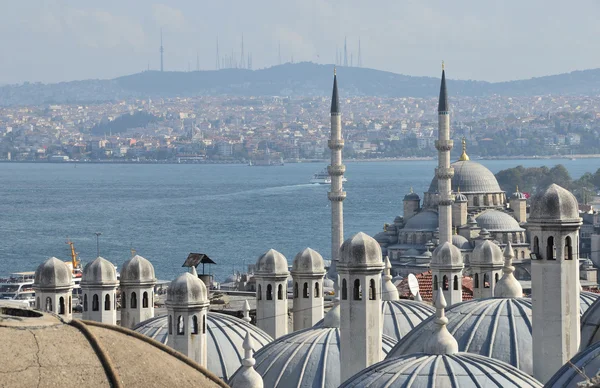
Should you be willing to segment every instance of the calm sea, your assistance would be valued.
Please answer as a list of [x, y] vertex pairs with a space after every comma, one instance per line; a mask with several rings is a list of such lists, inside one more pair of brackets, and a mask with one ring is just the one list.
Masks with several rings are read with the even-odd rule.
[[[50, 255], [69, 261], [69, 247], [65, 242], [67, 236], [74, 242], [82, 260], [87, 263], [96, 256], [96, 232], [100, 232], [100, 254], [119, 266], [130, 257], [130, 248], [153, 262], [159, 279], [170, 280], [182, 271], [181, 266], [189, 252], [203, 252], [218, 263], [211, 270], [220, 279], [252, 262], [267, 249], [273, 248], [283, 253], [291, 264], [295, 254], [307, 246], [316, 249], [326, 258], [330, 258], [330, 209], [327, 197], [328, 186], [308, 184], [309, 178], [326, 164], [290, 164], [280, 167], [250, 167], [243, 165], [169, 165], [31, 164], [1, 163], [0, 171], [0, 275], [18, 271], [32, 270]], [[347, 198], [344, 204], [346, 237], [361, 230], [372, 235], [382, 230], [382, 226], [402, 213], [402, 199], [412, 185], [418, 194], [428, 189], [437, 161], [398, 161], [385, 162], [347, 163]], [[479, 161], [493, 172], [518, 165], [533, 166], [564, 164], [575, 178], [598, 167], [598, 159], [574, 160], [546, 160]]]

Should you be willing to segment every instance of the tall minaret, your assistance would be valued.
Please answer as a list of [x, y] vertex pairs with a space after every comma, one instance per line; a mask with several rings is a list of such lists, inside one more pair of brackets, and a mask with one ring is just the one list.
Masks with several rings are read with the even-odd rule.
[[451, 243], [452, 225], [452, 213], [451, 180], [454, 174], [454, 171], [450, 164], [450, 152], [453, 147], [453, 142], [450, 138], [449, 108], [447, 95], [444, 65], [442, 61], [442, 75], [439, 99], [438, 112], [438, 139], [435, 144], [438, 154], [438, 167], [436, 170], [436, 175], [438, 184], [439, 200], [438, 208], [439, 220], [439, 238], [440, 244], [447, 242]]
[[336, 71], [334, 67], [334, 78], [331, 107], [331, 135], [327, 145], [331, 151], [331, 163], [328, 167], [328, 171], [331, 178], [331, 190], [328, 194], [328, 198], [331, 202], [332, 221], [331, 228], [332, 234], [331, 259], [331, 263], [328, 274], [329, 279], [336, 279], [337, 271], [337, 265], [339, 261], [340, 253], [339, 251], [343, 241], [343, 201], [346, 197], [346, 192], [343, 191], [342, 184], [342, 178], [345, 171], [345, 165], [342, 164], [342, 150], [344, 146], [344, 141], [341, 134], [341, 115], [339, 109], [339, 102]]
[[164, 51], [163, 44], [162, 29], [161, 27], [160, 34], [160, 46], [159, 50], [160, 54], [160, 71], [162, 72], [164, 71], [163, 64], [163, 55]]

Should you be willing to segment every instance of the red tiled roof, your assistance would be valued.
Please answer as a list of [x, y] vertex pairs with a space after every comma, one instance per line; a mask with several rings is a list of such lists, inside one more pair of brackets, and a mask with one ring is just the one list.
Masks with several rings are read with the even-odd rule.
[[[430, 270], [416, 275], [419, 286], [419, 292], [423, 300], [426, 301], [432, 302], [433, 298], [432, 279], [432, 274]], [[469, 300], [473, 299], [473, 282], [471, 277], [463, 276], [462, 285], [463, 300]], [[413, 297], [409, 290], [407, 277], [399, 283], [397, 287], [399, 291], [400, 298], [405, 299], [409, 299]]]

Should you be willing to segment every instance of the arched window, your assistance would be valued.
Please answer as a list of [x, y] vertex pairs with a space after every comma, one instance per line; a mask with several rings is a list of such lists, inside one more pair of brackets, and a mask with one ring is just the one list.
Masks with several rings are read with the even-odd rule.
[[525, 257], [525, 251], [521, 251], [521, 259], [524, 259]]
[[499, 279], [499, 275], [497, 272], [495, 275], [495, 283], [493, 284], [497, 284]]
[[486, 288], [490, 288], [489, 277], [489, 276], [486, 272], [483, 276], [483, 287]]
[[115, 310], [117, 309], [116, 306], [117, 308], [116, 303], [116, 293], [117, 292], [113, 293], [113, 301], [114, 301], [113, 305], [113, 309]]
[[273, 296], [272, 285], [270, 284], [267, 285], [266, 298], [268, 300], [272, 300], [273, 298]]
[[354, 283], [353, 294], [353, 299], [356, 300], [362, 300], [361, 293], [361, 288], [360, 281], [359, 279], [355, 279]]
[[146, 291], [143, 293], [142, 306], [144, 308], [148, 308], [148, 293]]
[[342, 300], [347, 300], [347, 283], [346, 279], [343, 279], [342, 282]]
[[107, 311], [111, 309], [111, 303], [110, 296], [111, 295], [107, 294], [105, 296], [104, 306], [104, 310], [108, 310]]
[[179, 335], [183, 335], [185, 334], [184, 323], [184, 317], [180, 315], [178, 316], [177, 333]]
[[204, 335], [206, 332], [206, 315], [203, 315], [203, 318], [202, 331]]
[[443, 290], [449, 290], [448, 278], [445, 274], [443, 277]]
[[136, 309], [137, 307], [137, 296], [136, 292], [132, 292], [131, 295], [131, 301], [130, 305], [132, 309]]
[[65, 314], [65, 302], [64, 297], [61, 296], [59, 299], [59, 305], [58, 314], [63, 315]]
[[433, 281], [433, 286], [434, 290], [438, 290], [438, 280], [437, 276], [438, 275], [434, 276]]
[[173, 316], [169, 315], [168, 320], [168, 333], [171, 334], [173, 333], [172, 328], [172, 317]]
[[549, 236], [547, 242], [547, 253], [546, 251], [547, 260], [555, 260], [554, 253], [554, 240], [553, 236]]
[[198, 319], [196, 315], [193, 315], [192, 319], [192, 323], [191, 328], [192, 334], [198, 334]]
[[474, 288], [479, 288], [479, 277], [478, 273], [475, 273], [474, 276]]
[[88, 311], [88, 301], [87, 294], [84, 294], [84, 304], [83, 302], [84, 311]]
[[306, 281], [303, 286], [303, 298], [309, 298], [309, 289], [308, 284]]
[[69, 301], [68, 312], [71, 313], [72, 313], [72, 297], [73, 296], [69, 295]]
[[484, 200], [484, 206], [489, 206], [489, 198], [486, 194], [483, 198]]
[[295, 282], [294, 287], [294, 298], [298, 298], [298, 292], [299, 294], [298, 288], [298, 284], [299, 283]]
[[565, 240], [565, 260], [572, 260], [573, 258], [573, 252], [572, 245], [572, 241], [570, 236], [567, 236]]
[[453, 290], [458, 290], [459, 283], [458, 281], [458, 277], [459, 276], [455, 275], [453, 281], [454, 279], [453, 286]]
[[369, 300], [376, 300], [376, 291], [375, 280], [373, 279], [370, 280], [369, 293]]
[[283, 300], [284, 298], [283, 287], [280, 283], [278, 286], [278, 300]]
[[537, 236], [534, 237], [533, 245], [533, 249], [534, 253], [538, 254], [539, 256], [539, 240]]
[[478, 196], [474, 196], [473, 199], [473, 206], [479, 206], [479, 198]]
[[258, 300], [262, 300], [262, 289], [260, 284], [258, 285], [257, 298]]
[[99, 311], [99, 296], [96, 294], [94, 294], [92, 300], [92, 311]]
[[38, 310], [41, 309], [40, 301], [40, 297], [37, 297], [36, 300], [36, 307]]
[[516, 248], [514, 251], [514, 257], [517, 258], [518, 258], [518, 251]]
[[319, 298], [320, 296], [320, 289], [319, 282], [317, 282], [315, 283], [314, 298]]
[[122, 292], [121, 297], [121, 306], [124, 310], [126, 308], [126, 304], [127, 296], [125, 292]]

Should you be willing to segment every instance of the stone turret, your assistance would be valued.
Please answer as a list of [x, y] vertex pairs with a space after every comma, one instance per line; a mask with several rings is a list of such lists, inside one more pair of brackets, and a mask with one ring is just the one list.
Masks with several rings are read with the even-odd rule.
[[452, 207], [452, 225], [454, 228], [465, 227], [467, 226], [467, 216], [468, 198], [463, 194], [459, 190], [454, 196], [454, 201]]
[[118, 285], [115, 266], [107, 260], [101, 257], [98, 257], [84, 267], [81, 283], [81, 287], [83, 294], [84, 305], [83, 316], [83, 320], [89, 320], [116, 325], [116, 289]]
[[72, 274], [68, 266], [63, 262], [55, 257], [51, 257], [37, 267], [35, 273], [33, 287], [36, 297], [36, 309], [57, 314], [66, 320], [72, 319], [72, 293], [73, 285]]
[[404, 221], [407, 221], [419, 212], [420, 208], [420, 198], [418, 194], [414, 192], [412, 186], [409, 193], [404, 196], [403, 203], [403, 217]]
[[510, 207], [513, 211], [513, 215], [516, 220], [520, 223], [526, 222], [526, 202], [527, 198], [525, 194], [519, 191], [518, 186], [516, 188], [516, 192], [512, 194], [509, 201]]
[[146, 259], [138, 255], [136, 255], [124, 263], [120, 272], [121, 304], [121, 326], [132, 328], [139, 323], [148, 319], [154, 317], [154, 286], [156, 282], [155, 274], [153, 265]]
[[322, 256], [317, 252], [310, 248], [306, 248], [295, 256], [292, 267], [291, 273], [293, 280], [293, 295], [294, 299], [293, 308], [293, 319], [294, 331], [311, 327], [323, 318], [324, 313], [323, 280], [325, 274], [325, 270]]
[[448, 242], [444, 242], [437, 246], [432, 255], [430, 266], [433, 278], [433, 296], [435, 297], [440, 290], [444, 292], [444, 299], [448, 301], [449, 305], [453, 305], [462, 301], [462, 273], [464, 266], [462, 255], [459, 248]]
[[392, 279], [391, 270], [392, 266], [387, 256], [386, 256], [384, 261], [385, 263], [383, 279], [382, 286], [382, 294], [381, 299], [384, 301], [392, 301], [399, 300], [399, 293], [397, 287], [393, 284]]
[[504, 252], [504, 258], [505, 260], [503, 269], [503, 275], [496, 285], [494, 292], [494, 297], [511, 298], [519, 298], [523, 296], [522, 286], [513, 274], [515, 270], [514, 266], [512, 266], [512, 262], [514, 255], [511, 243], [509, 241], [506, 246]]
[[493, 297], [495, 288], [500, 278], [502, 269], [504, 263], [502, 249], [496, 244], [488, 239], [483, 239], [483, 241], [475, 247], [471, 256], [470, 265], [472, 270], [474, 298], [486, 298]]
[[256, 292], [257, 303], [256, 312], [257, 326], [276, 339], [288, 333], [288, 311], [287, 288], [287, 281], [289, 274], [287, 260], [284, 255], [273, 249], [271, 249], [260, 256], [256, 264], [255, 276], [257, 287], [257, 294]]

